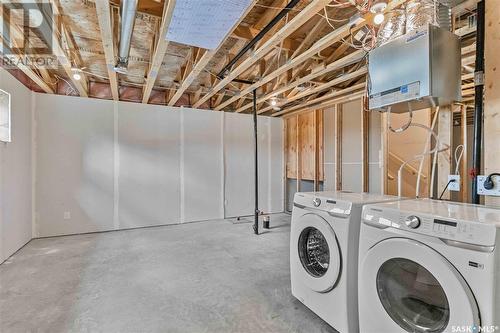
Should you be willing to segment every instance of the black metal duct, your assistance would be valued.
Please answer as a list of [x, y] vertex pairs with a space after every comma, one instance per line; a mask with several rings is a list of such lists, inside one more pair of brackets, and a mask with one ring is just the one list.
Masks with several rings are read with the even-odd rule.
[[263, 38], [265, 34], [275, 26], [288, 12], [300, 2], [300, 0], [291, 0], [267, 25], [251, 40], [239, 51], [236, 55], [217, 75], [220, 79], [224, 78], [231, 69], [234, 64], [247, 52], [259, 41]]
[[[475, 98], [474, 121], [473, 150], [473, 168], [476, 175], [481, 173], [482, 144], [483, 132], [483, 105], [484, 71], [484, 50], [485, 28], [485, 1], [483, 0], [477, 4], [477, 19], [476, 44], [475, 79], [474, 77], [475, 87]], [[480, 197], [477, 193], [477, 184], [476, 177], [473, 177], [472, 191], [473, 203], [478, 204], [480, 203]]]

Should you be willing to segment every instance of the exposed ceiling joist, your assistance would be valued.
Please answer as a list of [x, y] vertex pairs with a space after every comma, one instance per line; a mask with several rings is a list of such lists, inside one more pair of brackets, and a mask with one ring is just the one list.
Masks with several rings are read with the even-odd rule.
[[[311, 95], [318, 93], [335, 86], [366, 74], [367, 72], [367, 67], [363, 67], [349, 74], [345, 74], [341, 76], [328, 82], [318, 86], [311, 89], [306, 90], [295, 95], [278, 104], [277, 106], [282, 107], [285, 105], [305, 97]], [[259, 114], [261, 114], [271, 110], [273, 108], [270, 107], [259, 110]]]
[[313, 109], [323, 109], [331, 106], [336, 104], [343, 103], [361, 98], [364, 94], [365, 86], [364, 82], [345, 89], [337, 90], [318, 98], [311, 100], [304, 104], [299, 105], [292, 108], [275, 113], [271, 115], [272, 117], [283, 116], [284, 115], [289, 116], [293, 115]]
[[215, 94], [226, 86], [230, 82], [236, 78], [261, 58], [274, 48], [275, 45], [279, 43], [291, 34], [324, 8], [331, 0], [315, 0], [305, 8], [270, 38], [269, 40], [256, 50], [238, 66], [234, 69], [212, 89], [212, 91], [201, 98], [193, 107], [198, 107], [211, 98]]
[[151, 93], [167, 50], [169, 42], [166, 38], [167, 33], [172, 17], [175, 5], [176, 0], [169, 0], [165, 5], [164, 13], [159, 33], [158, 41], [155, 49], [147, 76], [146, 82], [143, 90], [143, 94], [142, 103], [148, 103]]
[[[348, 23], [334, 30], [319, 40], [301, 54], [262, 79], [243, 90], [240, 95], [231, 98], [215, 108], [217, 110], [221, 110], [225, 107], [228, 106], [242, 96], [248, 94], [270, 81], [303, 62], [330, 46], [340, 41], [354, 31], [366, 25], [367, 20], [368, 16], [355, 18]], [[389, 11], [396, 7], [397, 7], [406, 2], [406, 0], [393, 0], [387, 6], [386, 11]]]
[[103, 45], [107, 69], [113, 100], [117, 101], [119, 100], [118, 81], [117, 75], [114, 69], [115, 64], [116, 60], [114, 46], [113, 33], [111, 21], [111, 13], [109, 0], [95, 0], [96, 8], [99, 25], [101, 33], [101, 38]]
[[[74, 86], [78, 91], [79, 95], [83, 97], [88, 97], [88, 87], [86, 75], [83, 73], [79, 73], [82, 79], [78, 80], [73, 77], [73, 65], [70, 59], [61, 45], [61, 42], [58, 36], [64, 36], [67, 34], [65, 30], [67, 30], [62, 19], [60, 25], [55, 26], [50, 37], [52, 40], [56, 41], [53, 46], [54, 50], [54, 53], [57, 57], [66, 74], [71, 81]], [[59, 17], [63, 16], [62, 15], [59, 10], [59, 0], [51, 0], [53, 7], [54, 15]]]
[[[301, 85], [309, 82], [314, 79], [324, 75], [328, 73], [342, 68], [346, 66], [354, 63], [362, 59], [366, 52], [362, 50], [358, 50], [328, 65], [324, 69], [317, 71], [311, 72], [310, 74], [305, 76], [286, 85], [258, 99], [257, 102], [261, 103], [271, 98], [279, 95], [289, 90]], [[241, 112], [251, 107], [251, 103], [236, 110], [236, 112]]]
[[[312, 46], [295, 58], [291, 60], [276, 70], [254, 84], [251, 85], [241, 92], [241, 95], [245, 95], [251, 93], [251, 92], [284, 73], [288, 70], [295, 67], [315, 55], [348, 35], [352, 29], [352, 24], [347, 24], [331, 32], [312, 45]], [[229, 99], [217, 107], [216, 110], [221, 110], [225, 107], [228, 106], [242, 96], [238, 96]], [[359, 18], [354, 22], [355, 28], [362, 26], [365, 22], [363, 18]]]

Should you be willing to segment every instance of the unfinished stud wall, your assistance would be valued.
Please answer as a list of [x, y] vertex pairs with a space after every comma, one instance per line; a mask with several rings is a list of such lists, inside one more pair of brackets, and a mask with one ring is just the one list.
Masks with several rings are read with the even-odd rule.
[[298, 191], [305, 192], [323, 190], [324, 173], [323, 164], [323, 111], [319, 110], [314, 110], [285, 118], [285, 145], [287, 200], [287, 210], [290, 212], [294, 194]]
[[3, 69], [0, 69], [0, 89], [11, 94], [11, 116], [12, 142], [8, 143], [0, 142], [0, 264], [32, 238], [32, 165], [31, 150], [32, 146], [31, 111], [31, 103], [32, 93], [16, 79]]
[[324, 146], [325, 154], [324, 158], [325, 180], [325, 190], [345, 190], [361, 192], [381, 193], [381, 172], [379, 160], [381, 145], [381, 137], [380, 124], [381, 118], [379, 113], [362, 111], [361, 99], [347, 103], [338, 105], [324, 110]]
[[[253, 119], [247, 115], [234, 115], [218, 112], [100, 100], [37, 94], [36, 99], [37, 142], [36, 157], [37, 164], [36, 185], [37, 236], [47, 236], [129, 228], [213, 219], [251, 214], [253, 210]], [[259, 116], [259, 146], [261, 187], [260, 208], [267, 212], [283, 212], [282, 120]]]
[[[387, 163], [388, 175], [388, 185], [387, 194], [397, 195], [398, 171], [401, 165], [406, 161], [414, 158], [415, 155], [421, 154], [424, 150], [427, 139], [429, 136], [428, 132], [423, 129], [414, 127], [411, 127], [401, 133], [395, 133], [388, 131], [389, 135]], [[402, 175], [403, 179], [402, 182], [403, 196], [411, 197], [415, 197], [417, 173], [420, 161], [413, 161], [408, 166], [403, 169]], [[428, 197], [430, 172], [430, 159], [426, 156], [421, 183], [420, 192], [422, 197]], [[429, 109], [424, 109], [413, 112], [413, 123], [419, 123], [430, 127], [431, 118], [431, 114]], [[391, 123], [393, 128], [398, 128], [406, 123], [408, 118], [408, 113], [391, 114]]]
[[339, 104], [327, 109], [318, 111], [310, 111], [285, 118], [285, 151], [287, 186], [287, 210], [292, 210], [293, 195], [298, 191], [304, 192], [318, 190], [346, 190], [351, 191], [381, 193], [381, 169], [379, 160], [381, 145], [381, 117], [379, 113], [362, 111], [363, 107], [360, 99], [348, 103]]

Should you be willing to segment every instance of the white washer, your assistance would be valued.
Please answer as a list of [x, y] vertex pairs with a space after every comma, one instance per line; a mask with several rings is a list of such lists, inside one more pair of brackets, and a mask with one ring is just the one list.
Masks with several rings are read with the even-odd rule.
[[483, 206], [422, 199], [414, 199], [401, 202], [367, 205], [363, 210], [360, 238], [359, 269], [359, 311], [361, 332], [500, 332], [500, 210]]
[[338, 331], [344, 333], [358, 332], [357, 293], [358, 240], [362, 205], [369, 203], [399, 200], [398, 197], [364, 193], [330, 192], [318, 192], [314, 193], [295, 193], [291, 227], [290, 256], [292, 294], [315, 313]]

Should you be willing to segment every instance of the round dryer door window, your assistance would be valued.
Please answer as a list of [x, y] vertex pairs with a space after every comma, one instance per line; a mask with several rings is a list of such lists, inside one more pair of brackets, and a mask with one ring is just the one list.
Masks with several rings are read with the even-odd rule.
[[382, 304], [387, 312], [396, 323], [409, 332], [443, 332], [448, 325], [450, 314], [450, 310], [448, 300], [442, 287], [435, 277], [425, 268], [414, 261], [402, 258], [394, 258], [387, 261], [381, 266], [377, 275], [377, 290]]
[[324, 235], [317, 229], [313, 227], [306, 227], [301, 233], [299, 239], [299, 256], [302, 264], [306, 271], [314, 277], [320, 277], [325, 275], [328, 269], [330, 262], [330, 253], [328, 243]]
[[296, 222], [300, 229], [292, 233], [292, 244], [295, 244], [295, 250], [292, 256], [293, 260], [300, 263], [297, 273], [302, 282], [311, 289], [318, 292], [326, 292], [330, 290], [334, 287], [340, 276], [341, 262], [340, 251], [337, 237], [330, 223], [318, 214], [312, 213], [306, 213]]

